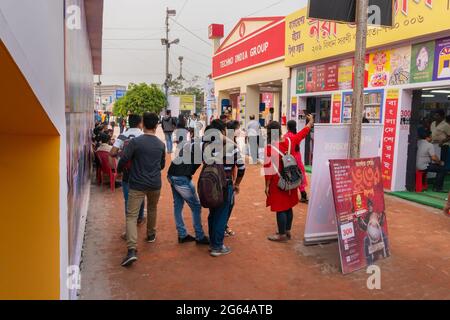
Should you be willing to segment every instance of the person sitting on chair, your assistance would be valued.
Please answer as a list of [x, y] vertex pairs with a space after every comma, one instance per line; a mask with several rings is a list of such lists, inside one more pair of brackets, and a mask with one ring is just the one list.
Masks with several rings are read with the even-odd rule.
[[437, 173], [433, 191], [438, 192], [443, 192], [443, 186], [446, 173], [445, 169], [444, 164], [436, 154], [433, 144], [431, 143], [432, 139], [432, 135], [430, 131], [428, 131], [423, 134], [421, 138], [418, 142], [418, 147], [416, 165], [417, 170], [423, 171], [427, 173], [430, 172]]

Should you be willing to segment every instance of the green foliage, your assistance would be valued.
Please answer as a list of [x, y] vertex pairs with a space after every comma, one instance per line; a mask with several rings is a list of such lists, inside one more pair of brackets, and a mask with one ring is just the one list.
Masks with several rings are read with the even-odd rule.
[[125, 96], [115, 102], [113, 109], [113, 114], [116, 116], [120, 116], [125, 117], [130, 114], [137, 114], [142, 115], [146, 112], [154, 112], [158, 114], [163, 110], [166, 104], [165, 96], [162, 90], [155, 84], [148, 85], [144, 83], [139, 84], [130, 84], [127, 92]]

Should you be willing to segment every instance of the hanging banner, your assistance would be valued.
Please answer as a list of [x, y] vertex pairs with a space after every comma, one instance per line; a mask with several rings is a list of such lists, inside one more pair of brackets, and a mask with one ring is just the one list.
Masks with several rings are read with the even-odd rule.
[[[285, 63], [288, 67], [317, 61], [336, 56], [354, 53], [355, 47], [356, 29], [355, 25], [311, 19], [307, 18], [307, 9], [306, 7], [286, 17], [286, 25], [285, 40], [286, 44], [285, 55]], [[369, 27], [367, 35], [367, 48], [371, 49], [422, 37], [433, 34], [446, 32], [450, 30], [450, 8], [445, 0], [404, 0], [396, 1], [395, 20], [393, 28], [381, 27]]]
[[338, 67], [338, 89], [341, 90], [346, 90], [353, 89], [354, 68], [353, 67], [354, 63], [353, 59], [347, 59], [339, 62]]
[[325, 65], [326, 69], [326, 73], [325, 86], [324, 90], [327, 91], [334, 91], [339, 89], [338, 84], [338, 63], [336, 62], [332, 62]]
[[369, 158], [365, 159], [330, 160], [331, 183], [333, 191], [341, 261], [342, 273], [347, 274], [366, 267], [381, 258], [386, 258], [390, 256], [387, 220], [385, 212], [384, 192], [382, 182], [380, 158]]
[[431, 41], [412, 46], [411, 61], [411, 78], [410, 82], [412, 83], [431, 82], [433, 79], [435, 46], [435, 41]]
[[391, 68], [390, 67], [390, 51], [380, 51], [370, 54], [369, 63], [369, 81], [368, 85], [373, 88], [380, 87], [384, 87], [388, 85], [389, 81], [389, 76]]
[[342, 100], [342, 94], [334, 94], [332, 100], [332, 117], [331, 121], [333, 124], [337, 124], [341, 122], [341, 118]]
[[297, 109], [298, 111], [297, 97], [292, 97], [291, 104], [291, 119], [296, 120], [297, 118]]
[[434, 81], [442, 80], [446, 80], [450, 79], [450, 38], [446, 38], [448, 39], [444, 39], [436, 41], [435, 57], [434, 72]]
[[[350, 124], [333, 125], [331, 124], [316, 124], [314, 131], [314, 157], [311, 184], [311, 195], [309, 203], [304, 236], [304, 241], [306, 245], [319, 243], [337, 239], [337, 229], [329, 167], [329, 161], [332, 159], [342, 159], [347, 157], [348, 151], [348, 138], [350, 134]], [[383, 126], [378, 124], [363, 125], [362, 134], [362, 142], [361, 153], [363, 157], [378, 157], [380, 154], [380, 143], [382, 135]]]
[[389, 81], [389, 85], [401, 85], [408, 84], [410, 81], [411, 56], [411, 46], [405, 46], [407, 47], [398, 48], [391, 51], [391, 72]]
[[315, 66], [310, 66], [306, 68], [306, 91], [309, 92], [315, 92], [316, 88], [317, 78], [317, 71]]
[[382, 172], [384, 188], [387, 190], [391, 190], [392, 186], [393, 169], [395, 152], [396, 132], [397, 126], [397, 122], [399, 99], [399, 91], [394, 89], [392, 90], [388, 90], [387, 94], [385, 116], [383, 138], [382, 161]]

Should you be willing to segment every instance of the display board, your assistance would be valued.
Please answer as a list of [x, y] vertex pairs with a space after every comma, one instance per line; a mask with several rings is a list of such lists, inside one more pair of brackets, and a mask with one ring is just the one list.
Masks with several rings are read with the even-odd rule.
[[380, 258], [386, 258], [390, 256], [387, 222], [385, 211], [384, 192], [382, 179], [380, 158], [334, 160], [330, 160], [330, 170], [336, 216], [342, 272], [345, 274], [353, 272], [372, 264]]
[[[365, 91], [364, 96], [364, 117], [371, 123], [382, 123], [383, 109], [383, 102], [384, 94], [383, 90], [373, 90], [369, 91]], [[343, 93], [343, 99], [342, 122], [345, 123], [351, 123], [352, 105], [352, 101], [353, 93]]]
[[[348, 143], [350, 132], [350, 124], [316, 124], [314, 131], [314, 154], [311, 184], [311, 195], [309, 203], [304, 236], [304, 240], [305, 244], [314, 244], [329, 241], [337, 238], [337, 230], [329, 167], [329, 161], [332, 159], [342, 159], [347, 157], [348, 151]], [[381, 142], [383, 131], [383, 126], [375, 124], [365, 124], [362, 129], [362, 144], [361, 153], [363, 157], [378, 157], [381, 153]]]

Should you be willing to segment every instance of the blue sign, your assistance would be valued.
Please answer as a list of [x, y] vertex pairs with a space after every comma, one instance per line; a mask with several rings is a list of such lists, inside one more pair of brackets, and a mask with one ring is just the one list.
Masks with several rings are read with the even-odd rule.
[[116, 90], [116, 100], [117, 100], [125, 96], [126, 92], [126, 90]]

